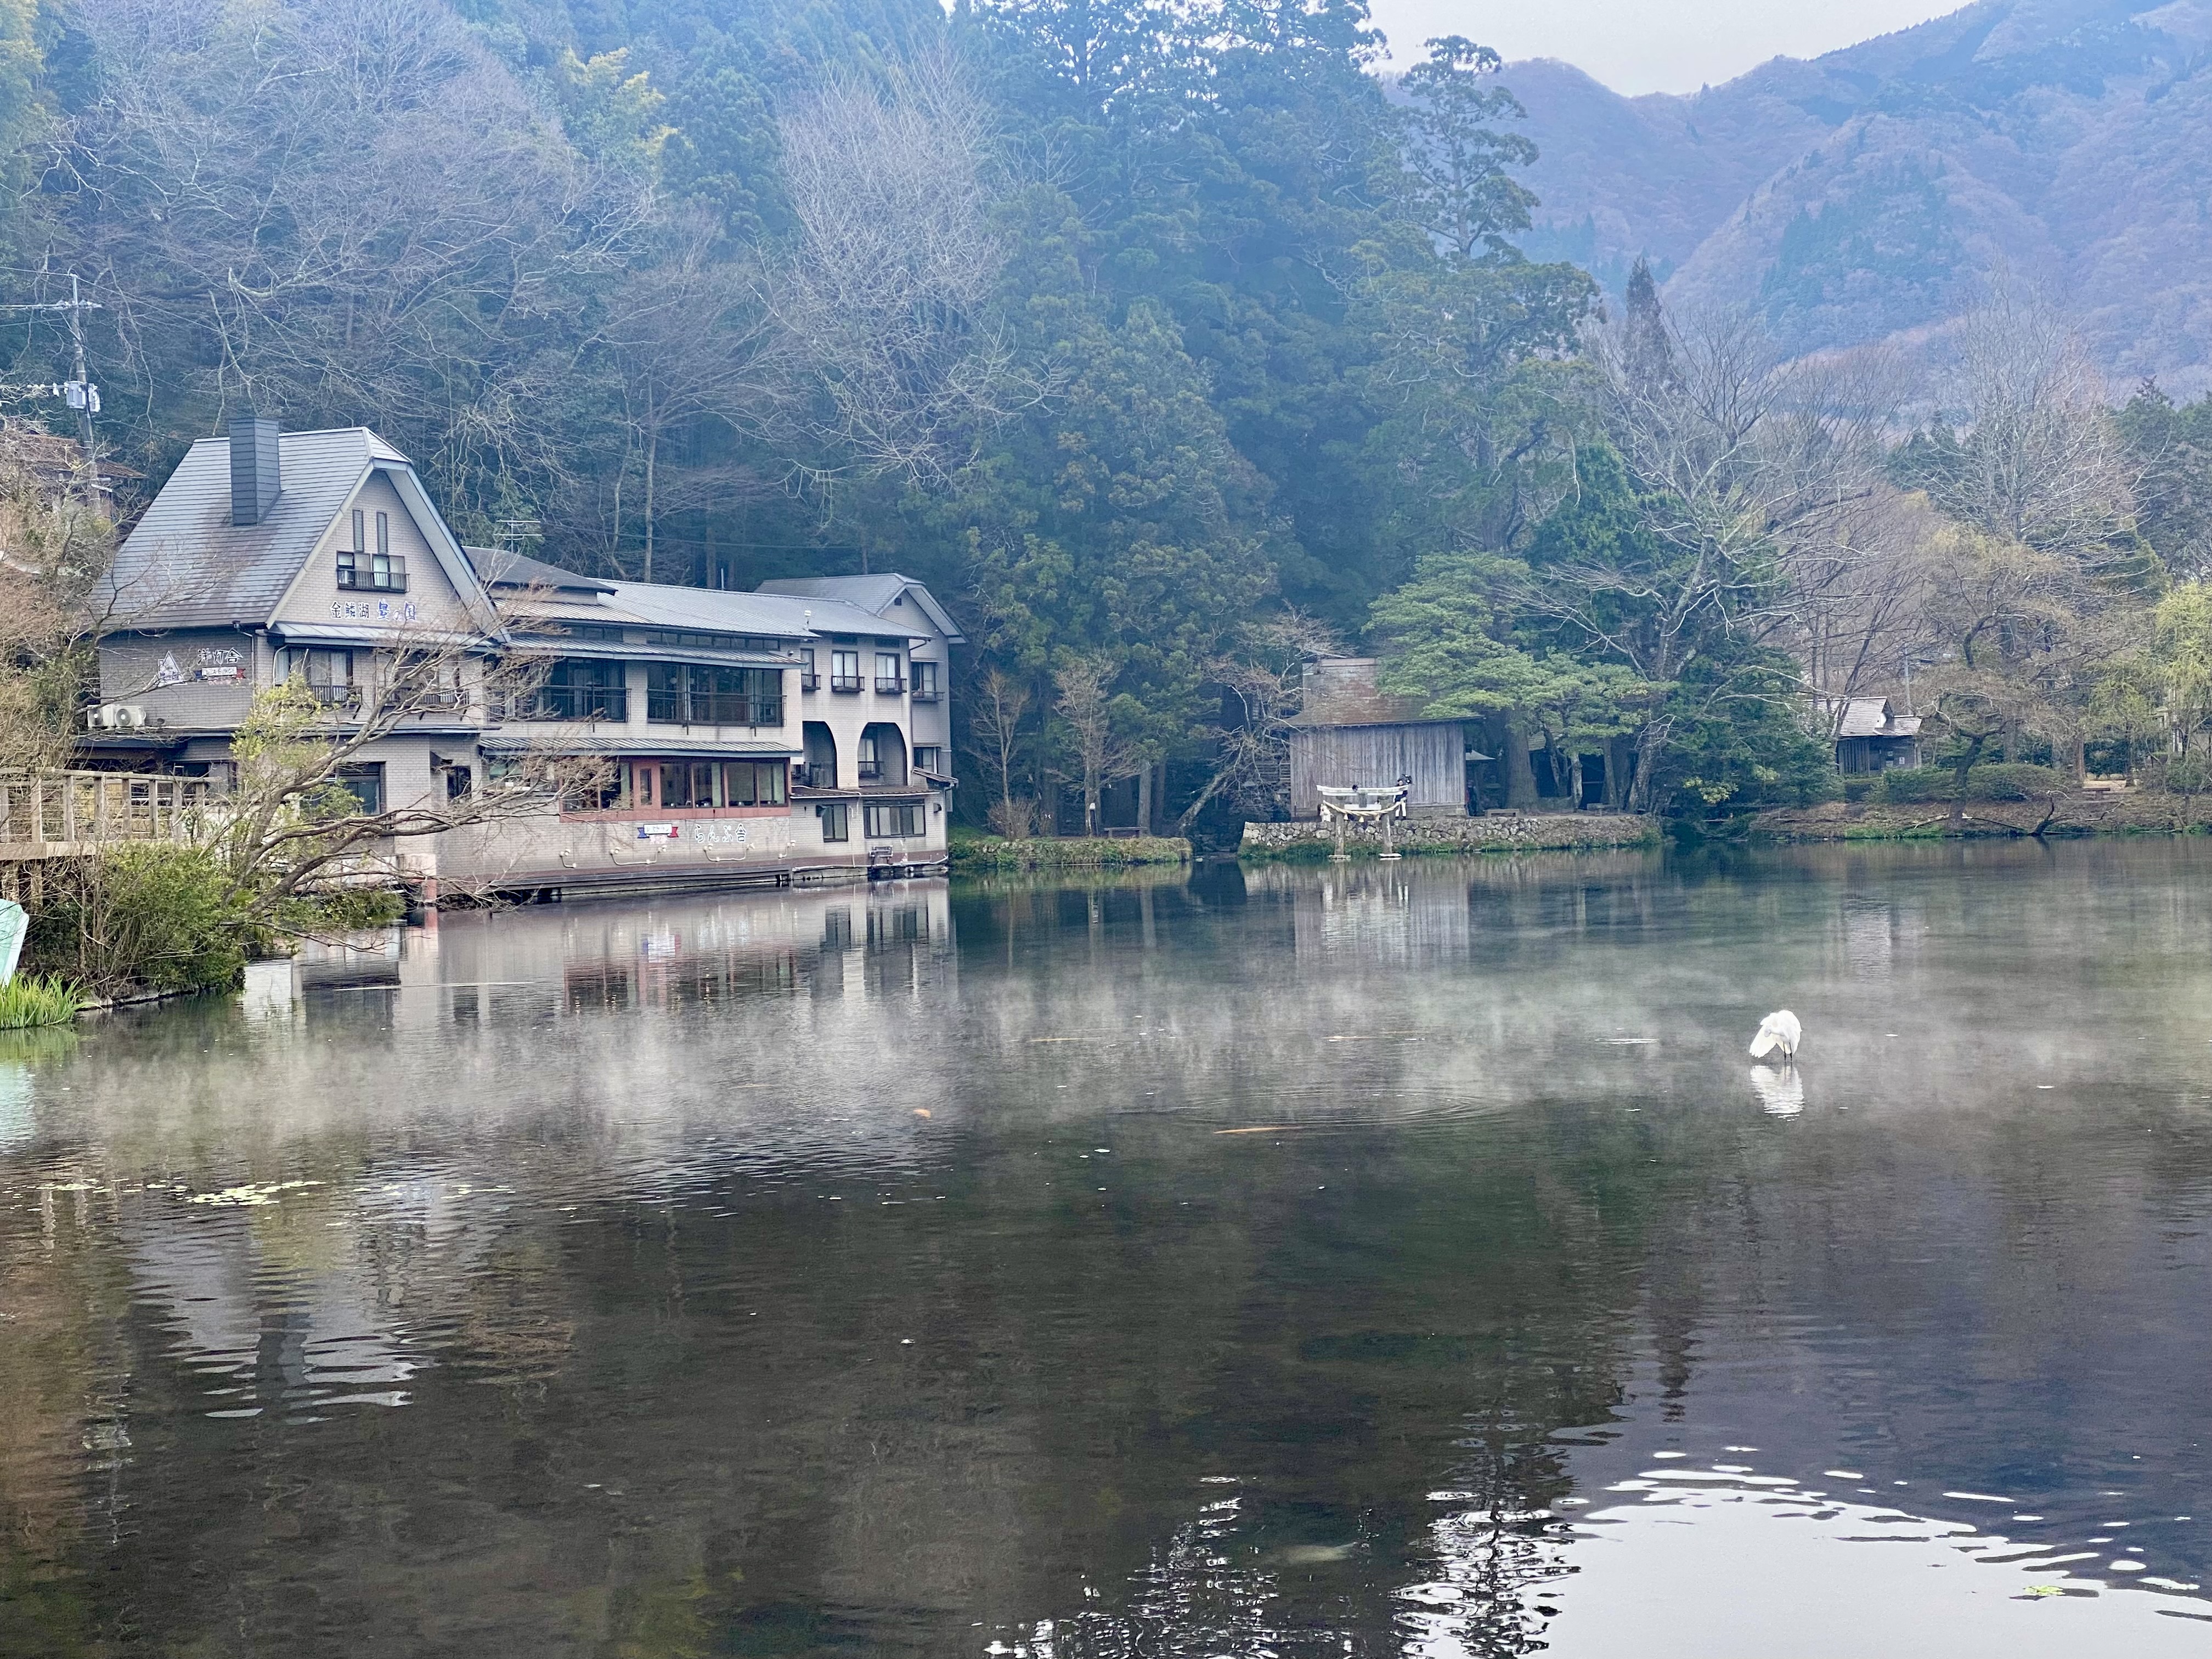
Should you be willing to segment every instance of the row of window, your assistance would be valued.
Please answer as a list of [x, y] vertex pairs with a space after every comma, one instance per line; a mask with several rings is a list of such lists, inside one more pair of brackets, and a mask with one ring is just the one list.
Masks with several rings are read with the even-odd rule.
[[[918, 802], [866, 803], [863, 809], [863, 834], [869, 840], [921, 837], [925, 833], [926, 803]], [[815, 807], [825, 842], [842, 842], [850, 841], [850, 802], [822, 802]]]
[[780, 726], [783, 721], [782, 674], [778, 669], [716, 668], [653, 663], [647, 667], [647, 719], [650, 722], [697, 725]]
[[[906, 671], [911, 666], [911, 692], [916, 701], [933, 702], [939, 696], [939, 664], [917, 659], [910, 664], [898, 653], [878, 652], [874, 658], [874, 690], [880, 695], [899, 695], [910, 690]], [[829, 690], [840, 693], [856, 693], [864, 689], [862, 653], [856, 649], [834, 648], [830, 653]], [[801, 647], [801, 687], [806, 690], [817, 690], [822, 684], [815, 647]]]
[[[654, 723], [770, 726], [782, 724], [781, 671], [772, 669], [730, 669], [657, 664], [648, 665], [647, 720]], [[627, 720], [629, 705], [622, 664], [564, 659], [551, 668], [544, 684], [511, 701], [509, 718], [553, 720]], [[832, 690], [860, 690], [858, 653], [833, 653]], [[914, 662], [914, 696], [925, 702], [936, 698], [939, 665], [932, 662]], [[886, 654], [878, 658], [878, 667], [889, 664], [890, 680], [878, 679], [879, 691], [896, 684], [897, 659]], [[813, 684], [811, 652], [801, 684]]]
[[613, 776], [588, 799], [570, 800], [571, 809], [625, 810], [772, 807], [787, 805], [787, 764], [781, 761], [625, 762], [617, 768]]

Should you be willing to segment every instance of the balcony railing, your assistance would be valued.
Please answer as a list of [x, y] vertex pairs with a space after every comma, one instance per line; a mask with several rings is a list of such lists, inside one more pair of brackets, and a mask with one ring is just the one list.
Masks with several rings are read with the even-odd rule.
[[884, 775], [881, 761], [864, 759], [858, 763], [858, 776], [860, 781], [866, 782], [880, 781]]
[[926, 686], [917, 684], [911, 691], [911, 700], [917, 703], [934, 703], [939, 701], [939, 693], [933, 684]]
[[879, 695], [899, 695], [906, 690], [904, 678], [897, 676], [878, 676], [875, 680], [875, 690]]
[[757, 726], [782, 725], [783, 715], [780, 699], [755, 698], [742, 694], [652, 690], [648, 692], [647, 718], [650, 723]]
[[807, 671], [800, 673], [799, 681], [802, 690], [811, 691], [817, 690], [820, 683], [820, 676], [815, 672]]
[[833, 692], [842, 693], [857, 693], [861, 690], [863, 683], [861, 678], [857, 674], [848, 675], [833, 674], [830, 680], [830, 688]]
[[508, 718], [520, 720], [577, 721], [601, 720], [623, 723], [628, 717], [627, 688], [619, 687], [570, 686], [548, 684], [519, 695], [509, 704]]
[[825, 763], [799, 763], [792, 768], [792, 783], [797, 787], [817, 789], [834, 789], [836, 786], [835, 765]]
[[310, 682], [308, 687], [311, 693], [322, 706], [328, 708], [352, 708], [358, 704], [360, 698], [359, 690], [355, 686]]

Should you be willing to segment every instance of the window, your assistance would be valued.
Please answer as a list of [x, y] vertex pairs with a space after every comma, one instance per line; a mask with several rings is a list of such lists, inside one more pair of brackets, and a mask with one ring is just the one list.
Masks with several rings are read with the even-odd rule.
[[355, 797], [359, 811], [366, 815], [378, 815], [384, 811], [384, 765], [380, 762], [343, 768], [335, 775], [337, 784]]
[[467, 800], [472, 793], [473, 769], [466, 765], [454, 765], [446, 771], [446, 794], [450, 803]]
[[633, 777], [633, 799], [639, 808], [650, 808], [656, 805], [655, 780], [659, 769], [652, 764], [636, 764], [631, 768]]
[[939, 665], [936, 662], [916, 659], [911, 663], [911, 689], [914, 700], [918, 702], [937, 701], [939, 695]]
[[913, 750], [914, 765], [917, 769], [944, 775], [942, 762], [943, 751], [939, 745], [918, 745]]
[[336, 707], [349, 706], [356, 700], [352, 651], [342, 649], [301, 649], [292, 652], [292, 674], [304, 680], [310, 691], [325, 706]]
[[861, 688], [860, 668], [860, 653], [856, 650], [837, 649], [831, 652], [831, 690], [838, 692], [858, 692]]
[[925, 832], [925, 804], [919, 802], [869, 803], [865, 809], [865, 833], [868, 838], [907, 838], [922, 836]]
[[849, 826], [848, 802], [828, 802], [817, 805], [816, 811], [822, 826], [824, 843], [849, 841]]
[[627, 696], [622, 664], [565, 659], [552, 665], [543, 684], [516, 695], [509, 715], [520, 720], [623, 721], [627, 719]]
[[875, 690], [880, 694], [895, 695], [905, 690], [902, 656], [890, 653], [878, 653], [876, 657]]
[[368, 567], [363, 510], [355, 508], [350, 514], [350, 543], [339, 551], [337, 559], [337, 586], [342, 589], [356, 589], [363, 586]]
[[341, 552], [339, 562], [339, 585], [343, 587], [366, 588], [379, 592], [404, 592], [407, 587], [404, 557], [392, 554], [389, 515], [383, 512], [375, 513], [376, 551], [364, 558], [361, 544], [360, 512], [354, 514], [355, 549], [349, 556]]
[[715, 668], [666, 664], [648, 665], [647, 720], [660, 723], [760, 726], [782, 724], [781, 671], [774, 669]]
[[799, 653], [801, 659], [800, 684], [802, 690], [811, 691], [818, 688], [819, 681], [815, 652], [812, 647], [803, 647]]
[[863, 733], [857, 740], [858, 777], [863, 781], [880, 780], [883, 775], [877, 738], [872, 730]]
[[715, 765], [711, 762], [668, 763], [660, 766], [660, 805], [664, 808], [711, 808], [717, 805], [715, 798]]
[[729, 806], [780, 806], [786, 804], [786, 766], [782, 761], [726, 763], [723, 768], [723, 793], [725, 804]]

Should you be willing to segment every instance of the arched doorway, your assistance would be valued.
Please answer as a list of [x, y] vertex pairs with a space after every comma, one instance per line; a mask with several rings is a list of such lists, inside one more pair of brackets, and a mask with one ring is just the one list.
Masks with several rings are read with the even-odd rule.
[[908, 780], [907, 748], [904, 737], [897, 725], [878, 722], [865, 726], [859, 739], [859, 775], [860, 782], [904, 787]]
[[795, 781], [800, 787], [827, 789], [837, 787], [837, 761], [836, 740], [827, 723], [810, 720], [803, 722], [803, 756]]

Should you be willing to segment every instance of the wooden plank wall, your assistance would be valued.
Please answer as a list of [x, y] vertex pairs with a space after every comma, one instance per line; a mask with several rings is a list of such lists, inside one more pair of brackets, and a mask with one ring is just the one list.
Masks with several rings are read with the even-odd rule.
[[1465, 739], [1457, 724], [1422, 723], [1366, 726], [1328, 726], [1294, 729], [1291, 735], [1291, 792], [1292, 817], [1303, 820], [1319, 816], [1318, 787], [1389, 787], [1405, 775], [1414, 779], [1408, 797], [1408, 807], [1465, 808]]

